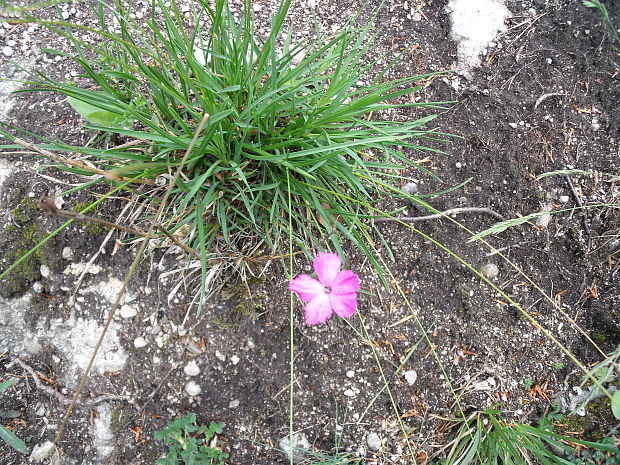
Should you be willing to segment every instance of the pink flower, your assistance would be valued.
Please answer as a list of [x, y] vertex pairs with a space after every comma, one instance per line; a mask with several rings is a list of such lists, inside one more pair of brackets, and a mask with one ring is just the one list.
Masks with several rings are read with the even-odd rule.
[[310, 325], [327, 322], [332, 316], [333, 312], [344, 318], [348, 318], [356, 312], [357, 302], [357, 291], [360, 287], [358, 276], [351, 270], [339, 271], [342, 264], [340, 257], [334, 253], [319, 252], [315, 258], [313, 265], [318, 277], [318, 281], [310, 276], [302, 274], [290, 281], [289, 290], [297, 293], [303, 302], [307, 304], [305, 308], [305, 322]]

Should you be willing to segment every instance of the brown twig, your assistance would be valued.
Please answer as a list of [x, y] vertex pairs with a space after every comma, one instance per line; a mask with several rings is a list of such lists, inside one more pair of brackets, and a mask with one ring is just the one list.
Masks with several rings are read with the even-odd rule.
[[[83, 169], [92, 173], [100, 175], [107, 179], [121, 182], [125, 182], [131, 179], [126, 177], [118, 176], [109, 171], [102, 170], [91, 166], [80, 160], [71, 160], [49, 151], [38, 147], [23, 140], [16, 137], [13, 141], [19, 145], [30, 150], [45, 156], [59, 163]], [[154, 185], [155, 181], [151, 179], [136, 179], [132, 182], [141, 184]]]
[[151, 222], [145, 238], [137, 252], [128, 272], [117, 295], [114, 303], [109, 313], [104, 327], [97, 342], [75, 392], [71, 404], [67, 409], [54, 439], [54, 443], [58, 444], [69, 418], [77, 403], [79, 397], [88, 377], [89, 372], [94, 362], [96, 356], [103, 342], [105, 336], [110, 326], [117, 309], [120, 307], [122, 298], [126, 291], [129, 283], [141, 260], [147, 244], [152, 237], [157, 226], [157, 223], [165, 207], [168, 199], [180, 175], [181, 171], [194, 147], [199, 135], [208, 120], [209, 115], [205, 114], [196, 130], [192, 139], [171, 180], [162, 198], [157, 211]]
[[[52, 388], [44, 384], [35, 370], [17, 357], [15, 360], [24, 370], [30, 374], [37, 388], [55, 399], [60, 405], [67, 405], [71, 404], [72, 400], [71, 398], [66, 396]], [[79, 402], [80, 405], [88, 407], [92, 407], [102, 402], [119, 400], [134, 404], [135, 402], [130, 396], [114, 395], [104, 394], [93, 398], [83, 399]]]
[[454, 215], [461, 213], [482, 213], [494, 216], [499, 219], [504, 220], [502, 216], [496, 212], [488, 208], [480, 207], [462, 207], [458, 208], [452, 208], [436, 214], [414, 217], [397, 217], [391, 218], [387, 217], [377, 218], [373, 221], [378, 222], [387, 222], [391, 221], [414, 222], [432, 220]]
[[[72, 211], [59, 209], [55, 204], [53, 198], [49, 197], [44, 197], [39, 203], [39, 207], [48, 215], [80, 221], [91, 222], [103, 225], [107, 227], [117, 229], [128, 233], [134, 235], [145, 237], [146, 233], [138, 229], [132, 228], [122, 225], [100, 218], [84, 215], [80, 213]], [[156, 227], [169, 239], [176, 245], [189, 254], [200, 259], [200, 254], [192, 248], [181, 242], [160, 225]]]

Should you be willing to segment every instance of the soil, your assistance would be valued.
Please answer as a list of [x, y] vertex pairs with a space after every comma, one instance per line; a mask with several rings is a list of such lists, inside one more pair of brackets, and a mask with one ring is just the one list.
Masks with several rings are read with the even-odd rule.
[[[620, 48], [600, 14], [576, 1], [506, 1], [510, 17], [477, 66], [459, 74], [446, 74], [424, 81], [419, 95], [425, 101], [452, 101], [433, 123], [441, 132], [458, 136], [431, 145], [444, 152], [408, 153], [441, 179], [433, 179], [415, 170], [404, 173], [417, 179], [418, 194], [431, 194], [468, 181], [461, 189], [427, 199], [435, 208], [486, 207], [509, 219], [549, 210], [589, 207], [538, 218], [486, 238], [506, 259], [479, 242], [467, 243], [471, 233], [445, 219], [412, 223], [419, 231], [444, 245], [484, 273], [587, 366], [603, 359], [586, 335], [606, 354], [620, 345], [620, 213], [616, 206], [620, 199], [620, 182], [606, 175], [620, 175]], [[453, 438], [454, 433], [441, 418], [457, 414], [452, 390], [459, 394], [461, 408], [467, 413], [500, 405], [506, 419], [534, 424], [551, 410], [551, 402], [573, 393], [581, 377], [572, 361], [512, 304], [463, 264], [423, 236], [393, 221], [379, 225], [394, 257], [382, 251], [394, 278], [386, 288], [356, 250], [349, 251], [349, 266], [363, 279], [358, 318], [334, 319], [326, 325], [307, 327], [297, 304], [294, 328], [295, 378], [295, 429], [307, 437], [314, 450], [332, 451], [336, 445], [369, 463], [422, 463]], [[110, 346], [88, 382], [84, 397], [125, 396], [128, 401], [111, 399], [96, 406], [81, 405], [74, 411], [59, 445], [65, 463], [153, 464], [166, 450], [153, 436], [176, 416], [196, 412], [201, 423], [226, 422], [221, 440], [234, 465], [289, 463], [278, 447], [289, 428], [289, 299], [287, 274], [276, 262], [263, 277], [243, 283], [231, 280], [221, 293], [212, 297], [200, 316], [185, 314], [194, 297], [191, 282], [171, 294], [181, 278], [182, 255], [152, 254], [131, 283], [125, 306], [137, 311], [136, 317], [115, 317]], [[0, 360], [0, 381], [14, 378], [20, 381], [0, 396], [2, 408], [20, 411], [19, 417], [1, 422], [31, 446], [53, 438], [85, 362], [65, 336], [78, 327], [84, 347], [92, 347], [111, 305], [99, 284], [123, 279], [136, 250], [110, 237], [94, 262], [100, 271], [86, 274], [80, 284], [67, 267], [90, 261], [109, 232], [78, 223], [63, 230], [0, 286], [0, 306], [11, 309], [11, 319], [3, 309], [0, 329], [6, 338]], [[457, 44], [452, 37], [447, 1], [385, 2], [376, 24], [382, 29], [375, 52], [393, 54], [416, 42], [388, 78], [453, 69], [457, 66]], [[46, 160], [7, 153], [0, 169], [11, 169], [0, 195], [2, 270], [61, 221], [44, 217], [35, 204], [43, 194], [66, 188], [35, 172]], [[24, 129], [81, 144], [89, 137], [80, 119], [57, 94], [20, 93], [7, 120]], [[357, 2], [325, 1], [294, 4], [289, 18], [298, 33], [310, 30], [311, 10], [324, 31], [343, 23], [357, 11]], [[588, 414], [579, 431], [581, 439], [598, 439], [615, 425], [609, 413]], [[498, 221], [488, 213], [474, 212], [455, 217], [471, 231], [480, 232]], [[36, 66], [60, 79], [71, 70], [71, 64], [43, 52]], [[127, 202], [120, 198], [103, 203], [96, 214], [115, 220]], [[27, 464], [26, 457], [0, 443], [0, 464]], [[428, 214], [422, 208], [396, 199], [384, 199], [384, 208], [403, 207], [407, 216]], [[15, 357], [32, 367], [58, 395], [40, 389]], [[71, 209], [102, 191], [90, 189], [64, 198]], [[262, 2], [255, 15], [264, 28], [277, 3]], [[71, 20], [88, 21], [87, 4], [75, 2]], [[48, 168], [43, 173], [70, 184], [83, 180]], [[27, 24], [5, 30], [4, 39], [23, 37]], [[611, 19], [620, 25], [620, 2], [607, 2]], [[593, 172], [538, 178], [543, 173], [568, 169]], [[51, 39], [39, 28], [28, 35], [32, 44]], [[185, 389], [189, 380], [198, 383], [202, 392], [191, 397]], [[192, 361], [201, 369], [199, 375], [190, 377], [183, 370]], [[397, 420], [401, 417], [413, 447], [408, 448]], [[379, 360], [395, 405], [390, 400], [375, 358]], [[414, 109], [383, 117], [418, 117]], [[0, 59], [4, 74], [18, 57]], [[372, 433], [382, 440], [380, 448], [367, 441]], [[538, 285], [558, 306], [552, 306], [532, 283]], [[395, 289], [398, 284], [408, 297], [411, 309]], [[371, 0], [364, 13], [375, 11], [379, 2]], [[298, 265], [307, 273], [312, 269], [300, 259]], [[135, 339], [144, 338], [145, 346], [136, 348]]]

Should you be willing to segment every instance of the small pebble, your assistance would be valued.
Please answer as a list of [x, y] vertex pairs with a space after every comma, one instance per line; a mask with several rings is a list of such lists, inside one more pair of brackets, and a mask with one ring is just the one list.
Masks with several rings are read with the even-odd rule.
[[406, 183], [402, 188], [403, 192], [408, 193], [406, 194], [414, 195], [418, 193], [419, 189], [418, 184], [414, 183]]
[[145, 338], [140, 336], [135, 339], [133, 343], [135, 348], [139, 349], [140, 348], [145, 347], [147, 344], [147, 340], [146, 342]]
[[187, 364], [184, 368], [184, 370], [185, 374], [191, 377], [192, 376], [196, 376], [200, 373], [200, 369], [195, 361], [191, 361], [187, 363]]
[[355, 394], [352, 389], [347, 389], [342, 393], [347, 397], [353, 397]]
[[349, 378], [353, 378], [355, 376], [355, 372], [354, 370], [350, 370], [346, 372], [346, 376]]
[[38, 281], [37, 281], [33, 283], [33, 291], [39, 294], [43, 292], [43, 285]]
[[64, 247], [62, 251], [62, 258], [66, 260], [70, 260], [73, 258], [74, 254], [73, 250], [69, 247]]
[[234, 399], [229, 402], [229, 408], [236, 408], [240, 405], [240, 401], [238, 399]]
[[569, 196], [565, 195], [563, 195], [559, 197], [559, 202], [563, 204], [567, 203], [569, 200]]
[[407, 383], [411, 386], [415, 383], [417, 379], [417, 375], [416, 371], [412, 370], [411, 370], [404, 372], [404, 376]]
[[126, 304], [121, 307], [120, 312], [120, 316], [123, 318], [132, 318], [137, 315], [138, 312], [136, 308], [130, 305]]
[[508, 123], [509, 126], [514, 129], [518, 128], [519, 125], [516, 123]]
[[51, 274], [51, 272], [50, 268], [46, 265], [41, 265], [40, 268], [40, 272], [42, 277], [45, 278], [49, 278]]
[[186, 392], [191, 396], [196, 396], [200, 394], [201, 392], [201, 387], [194, 381], [190, 381], [186, 384], [185, 388]]
[[239, 363], [240, 359], [237, 355], [233, 355], [232, 357], [231, 355], [231, 361], [233, 365], [237, 365]]
[[5, 56], [9, 57], [13, 55], [13, 50], [11, 47], [7, 46], [5, 46], [4, 48], [3, 46], [2, 52]]
[[480, 271], [482, 275], [489, 279], [493, 279], [497, 277], [499, 274], [499, 270], [498, 266], [493, 263], [487, 263], [481, 267]]
[[380, 437], [377, 433], [373, 432], [369, 433], [366, 439], [367, 444], [370, 449], [376, 451], [380, 451], [382, 448], [382, 442]]

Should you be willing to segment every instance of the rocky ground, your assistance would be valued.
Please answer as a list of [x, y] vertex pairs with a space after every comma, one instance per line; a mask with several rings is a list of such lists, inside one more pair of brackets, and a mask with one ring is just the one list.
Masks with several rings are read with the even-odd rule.
[[[588, 366], [598, 361], [620, 343], [620, 181], [604, 174], [620, 174], [620, 48], [600, 14], [577, 1], [387, 0], [378, 16], [379, 36], [375, 53], [394, 54], [409, 47], [391, 78], [451, 69], [458, 70], [423, 82], [422, 100], [455, 102], [434, 121], [441, 131], [459, 136], [436, 146], [446, 153], [431, 153], [425, 164], [441, 182], [414, 171], [406, 174], [420, 180], [409, 188], [420, 194], [436, 192], [469, 180], [465, 187], [430, 200], [436, 208], [488, 207], [505, 218], [582, 206], [589, 208], [542, 216], [488, 238], [513, 264], [479, 243], [466, 243], [470, 234], [443, 219], [414, 223], [420, 231], [440, 242], [479, 269]], [[361, 278], [364, 292], [359, 302], [371, 345], [358, 318], [310, 327], [304, 325], [300, 306], [295, 324], [295, 428], [313, 450], [332, 451], [336, 445], [368, 463], [411, 463], [432, 457], [454, 434], [440, 418], [455, 415], [454, 393], [467, 413], [500, 403], [509, 421], [536, 423], [557, 398], [569, 402], [578, 391], [579, 377], [568, 357], [512, 305], [459, 262], [424, 237], [391, 221], [380, 225], [394, 256], [384, 255], [394, 276], [391, 289], [381, 285], [368, 263], [351, 250], [350, 266]], [[195, 296], [191, 278], [182, 281], [182, 256], [164, 252], [150, 255], [133, 280], [94, 364], [83, 401], [72, 415], [58, 447], [65, 463], [153, 463], [166, 449], [153, 436], [176, 416], [194, 412], [201, 423], [226, 422], [220, 441], [234, 464], [287, 463], [278, 447], [288, 433], [289, 337], [287, 278], [276, 262], [264, 275], [244, 283], [232, 281], [210, 301], [200, 316], [188, 311]], [[104, 228], [84, 223], [68, 226], [25, 260], [0, 285], [0, 380], [19, 379], [0, 399], [2, 407], [20, 412], [18, 417], [0, 421], [32, 446], [53, 438], [135, 252]], [[80, 145], [90, 137], [80, 118], [59, 95], [36, 93], [12, 94], [32, 69], [62, 80], [76, 77], [75, 65], [42, 49], [69, 46], [40, 26], [1, 23], [0, 93], [0, 120], [31, 132]], [[59, 219], [45, 217], [36, 205], [42, 195], [66, 190], [84, 179], [44, 168], [48, 161], [24, 151], [4, 150], [0, 160], [0, 272], [62, 224]], [[309, 0], [293, 3], [290, 19], [298, 38], [310, 33], [313, 13], [322, 31], [335, 31], [360, 8], [355, 1]], [[578, 418], [581, 438], [599, 438], [614, 426], [608, 408]], [[58, 7], [64, 19], [94, 25], [90, 2], [73, 1]], [[95, 214], [120, 222], [128, 220], [127, 198], [120, 197], [104, 203]], [[482, 212], [457, 216], [466, 227], [477, 233], [497, 220]], [[278, 4], [268, 1], [253, 3], [261, 33]], [[96, 189], [63, 196], [67, 208], [76, 209], [102, 192]], [[27, 457], [0, 444], [0, 464], [28, 463]], [[418, 207], [387, 199], [385, 207], [406, 206], [409, 216], [425, 214]], [[566, 168], [593, 172], [537, 178], [541, 174]], [[150, 2], [134, 1], [134, 18], [146, 17]], [[620, 3], [608, 2], [611, 19], [620, 25]], [[379, 2], [371, 0], [361, 19], [375, 10]], [[407, 448], [395, 408], [412, 444]], [[417, 319], [395, 288], [401, 286]], [[555, 306], [546, 300], [536, 286], [550, 296]], [[383, 388], [387, 379], [393, 402]]]

